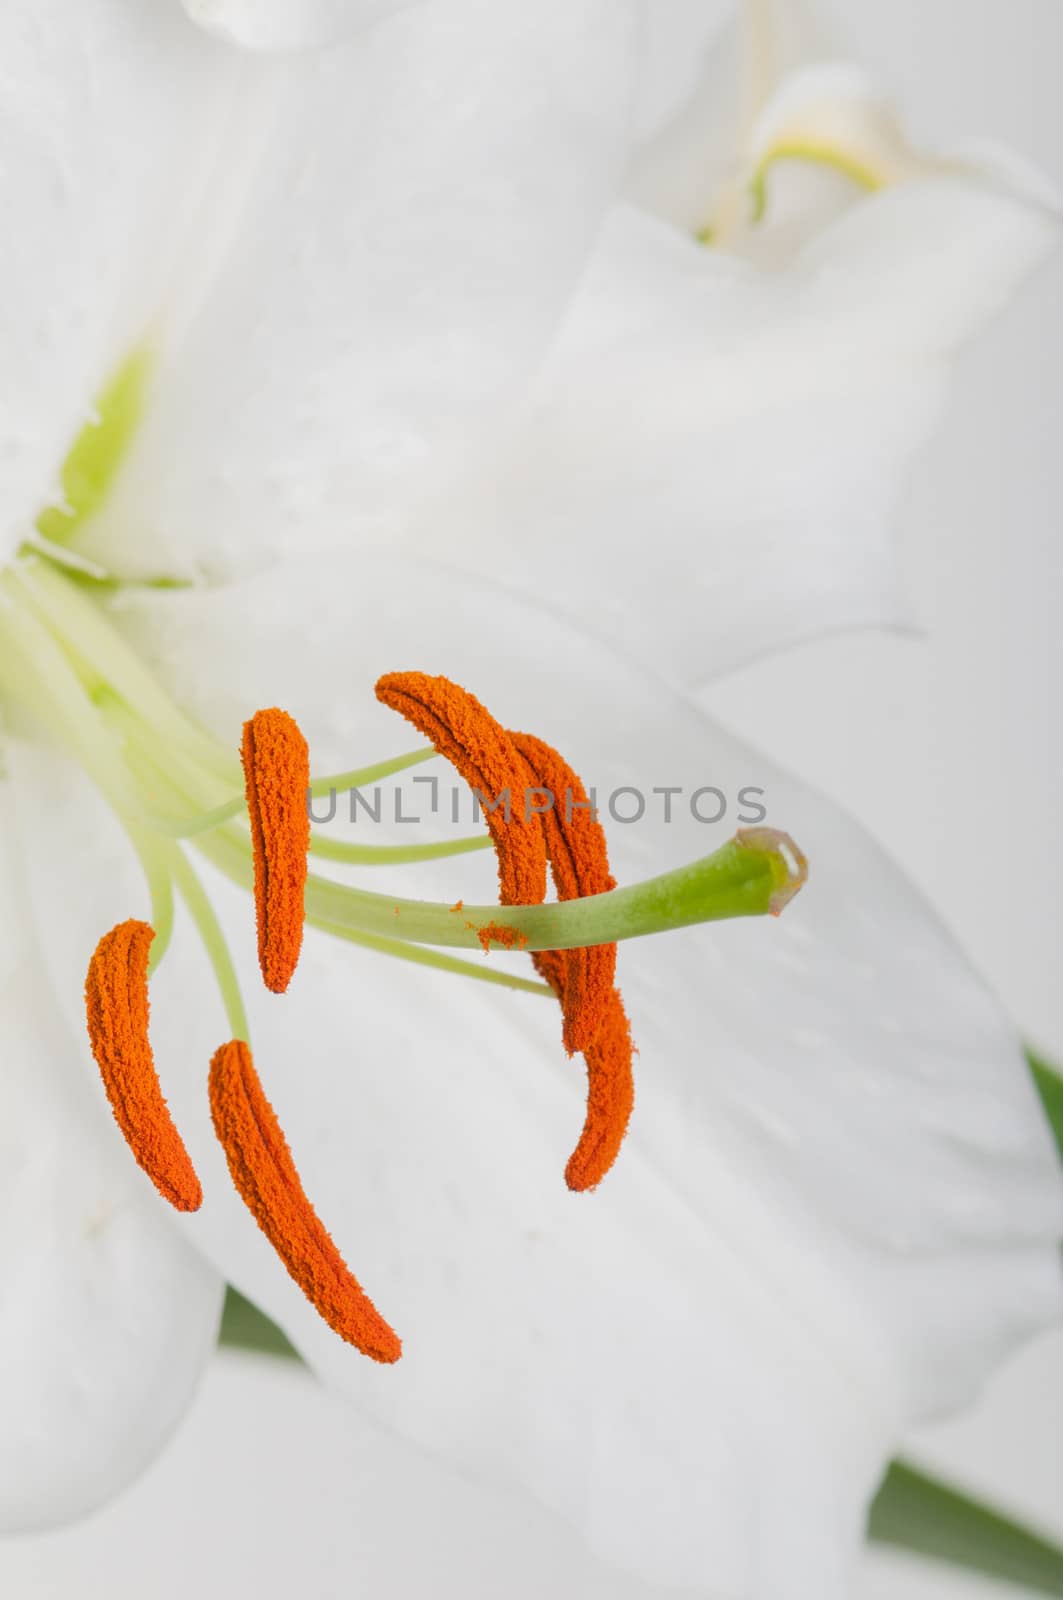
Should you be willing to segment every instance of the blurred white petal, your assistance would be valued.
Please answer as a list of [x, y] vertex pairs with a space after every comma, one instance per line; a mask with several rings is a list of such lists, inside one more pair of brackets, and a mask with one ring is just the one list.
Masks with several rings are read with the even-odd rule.
[[824, 63], [788, 78], [761, 112], [752, 132], [746, 159], [754, 168], [771, 159], [780, 148], [799, 146], [842, 152], [867, 169], [883, 186], [918, 172], [923, 164], [905, 135], [891, 106], [860, 69], [847, 62]]
[[735, 0], [671, 0], [665, 5], [648, 5], [643, 8], [636, 132], [639, 137], [647, 140], [683, 113], [704, 82], [712, 53], [735, 16]]
[[203, 178], [200, 162], [224, 109], [229, 79], [223, 64], [175, 8], [127, 0], [8, 0], [0, 10], [0, 150], [4, 203], [3, 301], [7, 309], [0, 341], [0, 555], [5, 558], [28, 532], [45, 504], [59, 497], [59, 467], [111, 372], [143, 333], [165, 284], [174, 245], [195, 205]]
[[260, 51], [284, 51], [316, 47], [341, 38], [372, 24], [416, 0], [184, 0], [185, 9], [192, 20], [231, 43]]
[[941, 415], [950, 356], [990, 318], [1059, 241], [1059, 225], [1048, 211], [974, 180], [945, 175], [905, 184], [870, 197], [816, 237], [790, 268], [781, 272], [704, 249], [633, 210], [614, 215], [529, 410], [502, 435], [492, 467], [433, 513], [420, 544], [569, 613], [668, 674], [699, 683], [753, 656], [828, 629], [908, 620], [894, 565], [894, 516], [911, 461]]
[[691, 232], [702, 224], [712, 196], [731, 183], [744, 160], [755, 123], [781, 83], [825, 53], [822, 31], [804, 0], [732, 0], [726, 5], [670, 0], [668, 4], [647, 6], [641, 71], [637, 146], [628, 176], [627, 194], [637, 203]]
[[137, 574], [214, 574], [261, 565], [284, 550], [310, 552], [388, 533], [462, 457], [471, 433], [520, 391], [569, 301], [622, 168], [632, 92], [634, 29], [628, 0], [550, 0], [531, 8], [521, 0], [459, 0], [412, 8], [346, 46], [258, 69], [255, 83], [271, 114], [235, 230], [202, 299], [171, 337], [149, 408], [103, 519], [86, 531], [85, 549], [112, 567]]
[[[25, 890], [14, 854], [17, 835], [7, 813], [3, 833], [4, 918], [0, 927], [0, 990], [4, 1043], [0, 1090], [0, 1412], [3, 1416], [3, 1447], [0, 1451], [0, 1534], [32, 1531], [65, 1524], [104, 1504], [142, 1472], [164, 1446], [183, 1415], [215, 1344], [224, 1282], [136, 1169], [102, 1099], [83, 1072], [83, 1025], [73, 1033], [48, 979], [49, 932], [38, 942], [29, 923]], [[10, 812], [10, 785], [5, 783], [4, 812]], [[76, 1025], [77, 993], [68, 1015]]]

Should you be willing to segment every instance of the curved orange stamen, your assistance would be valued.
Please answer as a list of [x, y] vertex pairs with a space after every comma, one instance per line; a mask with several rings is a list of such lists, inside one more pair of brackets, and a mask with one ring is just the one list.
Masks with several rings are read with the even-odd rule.
[[157, 1074], [149, 1038], [148, 958], [155, 931], [146, 923], [130, 919], [117, 926], [100, 940], [89, 966], [85, 987], [88, 1030], [93, 1053], [116, 1121], [137, 1162], [153, 1182], [161, 1195], [180, 1211], [196, 1211], [202, 1203], [201, 1186], [185, 1146], [170, 1115]]
[[[630, 1028], [619, 992], [615, 989], [616, 943], [558, 952], [538, 952], [533, 958], [538, 971], [554, 988], [563, 1007], [565, 1046], [569, 1053], [583, 1052], [588, 1074], [588, 1102], [583, 1133], [565, 1169], [569, 1188], [580, 1191], [595, 1187], [614, 1163], [627, 1130], [634, 1100]], [[606, 840], [580, 778], [554, 748], [531, 734], [510, 734], [526, 761], [534, 784], [554, 798], [552, 806], [540, 814], [554, 885], [561, 900], [606, 892], [616, 886], [609, 868]]]
[[[578, 1192], [596, 1187], [609, 1171], [619, 1152], [628, 1127], [634, 1103], [633, 1050], [628, 1019], [618, 990], [609, 989], [598, 1033], [583, 1052], [588, 1076], [587, 1112], [580, 1139], [564, 1170], [568, 1188]], [[547, 951], [536, 953], [536, 968], [562, 1000], [566, 981], [566, 957], [571, 952]]]
[[588, 1097], [585, 1123], [579, 1142], [566, 1167], [565, 1176], [570, 1190], [582, 1191], [595, 1187], [612, 1167], [627, 1131], [634, 1103], [633, 1050], [628, 1019], [619, 993], [615, 988], [610, 991], [598, 1035], [584, 1052], [588, 1078]]
[[[560, 901], [607, 892], [616, 886], [609, 868], [606, 838], [579, 777], [554, 748], [533, 735], [511, 731], [513, 743], [526, 760], [533, 784], [552, 798], [552, 804], [539, 815], [552, 877]], [[599, 1032], [613, 986], [616, 964], [616, 943], [565, 951], [562, 995], [564, 1045], [569, 1054], [586, 1050]]]
[[[613, 887], [603, 831], [592, 813], [582, 781], [552, 747], [531, 735], [506, 732], [474, 696], [445, 678], [407, 673], [386, 675], [377, 682], [377, 697], [407, 717], [457, 769], [467, 783], [494, 798], [507, 789], [512, 797], [508, 822], [488, 811], [487, 821], [497, 853], [502, 904], [536, 904], [545, 898], [547, 860], [560, 899], [605, 892]], [[614, 984], [615, 944], [563, 952], [538, 952], [532, 959], [563, 1005], [565, 1048], [583, 1051], [589, 1077], [585, 1129], [566, 1169], [566, 1181], [576, 1191], [594, 1187], [611, 1167], [624, 1137], [633, 1105], [632, 1048], [628, 1021]], [[494, 943], [513, 947], [514, 930], [491, 924], [478, 931], [485, 951]], [[528, 785], [546, 790], [555, 797], [552, 809], [529, 812], [524, 803]]]
[[339, 1336], [379, 1363], [394, 1363], [402, 1353], [401, 1341], [360, 1287], [306, 1196], [279, 1123], [259, 1081], [248, 1045], [237, 1039], [220, 1047], [212, 1059], [208, 1084], [214, 1129], [224, 1149], [235, 1186], [291, 1275], [325, 1321]]
[[[485, 817], [497, 854], [501, 905], [537, 904], [544, 899], [546, 886], [546, 859], [542, 829], [536, 816], [525, 817], [524, 807], [525, 766], [508, 733], [473, 695], [444, 677], [410, 672], [386, 674], [375, 685], [378, 699], [401, 714], [424, 734], [485, 802]], [[510, 799], [508, 808], [498, 802], [508, 792]]]
[[304, 901], [310, 831], [307, 796], [310, 780], [308, 745], [294, 719], [282, 709], [259, 710], [244, 726], [241, 752], [254, 856], [254, 880], [260, 969], [267, 987], [274, 993], [285, 992], [297, 965], [303, 939]]

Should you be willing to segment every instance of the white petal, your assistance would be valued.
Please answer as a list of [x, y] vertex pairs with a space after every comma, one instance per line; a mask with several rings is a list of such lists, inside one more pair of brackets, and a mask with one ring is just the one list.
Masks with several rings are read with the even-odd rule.
[[692, 232], [704, 225], [717, 195], [734, 182], [736, 166], [745, 160], [754, 125], [780, 82], [822, 51], [819, 28], [802, 0], [750, 0], [721, 9], [716, 4], [671, 2], [666, 6], [648, 6], [641, 81], [638, 129], [642, 137], [629, 177], [628, 194], [645, 208]]
[[787, 78], [762, 112], [753, 130], [747, 154], [749, 165], [756, 168], [780, 147], [798, 145], [844, 152], [874, 173], [883, 184], [895, 182], [918, 170], [921, 163], [905, 136], [892, 109], [863, 71], [846, 61], [820, 64]]
[[[785, 81], [758, 118], [736, 186], [736, 231], [715, 240], [760, 259], [784, 259], [868, 192], [921, 178], [953, 175], [1026, 203], [1035, 211], [1053, 213], [1057, 224], [1063, 212], [1060, 196], [1044, 175], [1016, 153], [988, 141], [967, 140], [941, 151], [922, 151], [912, 144], [888, 99], [860, 69], [846, 62], [829, 62], [801, 71]], [[755, 221], [749, 190], [763, 183], [764, 214]]]
[[[727, 73], [740, 97], [742, 115], [749, 121], [756, 120], [781, 83], [823, 52], [822, 30], [804, 0], [746, 0], [739, 5], [718, 0], [671, 0], [667, 6], [646, 8], [640, 84], [639, 131], [647, 137], [688, 114], [692, 103], [712, 89], [718, 94], [727, 90], [716, 49], [725, 42], [729, 56]], [[730, 155], [735, 160], [747, 142], [748, 128], [742, 129], [742, 117], [734, 117]]]
[[730, 0], [671, 0], [667, 6], [645, 6], [642, 21], [642, 41], [636, 131], [642, 138], [650, 138], [684, 111], [708, 77], [708, 62], [735, 9]]
[[800, 71], [785, 80], [756, 117], [745, 142], [740, 165], [729, 174], [711, 210], [699, 219], [715, 245], [766, 264], [784, 264], [866, 194], [895, 183], [949, 169], [911, 147], [891, 105], [862, 71], [848, 62], [828, 62]]
[[733, 13], [725, 27], [707, 27], [719, 21], [713, 8], [697, 5], [683, 13], [690, 30], [672, 27], [672, 6], [649, 8], [650, 27], [641, 84], [637, 140], [623, 189], [626, 199], [691, 234], [704, 224], [717, 194], [732, 180], [739, 151], [742, 105], [741, 42]]
[[191, 18], [209, 31], [234, 44], [260, 51], [286, 51], [320, 46], [366, 27], [413, 0], [184, 0], [185, 9]]
[[169, 1218], [164, 1204], [132, 1162], [121, 1137], [79, 1065], [80, 1047], [60, 1017], [24, 907], [23, 889], [11, 860], [11, 825], [5, 827], [4, 918], [0, 928], [0, 1002], [5, 1033], [0, 1098], [0, 1406], [4, 1421], [0, 1454], [0, 1532], [7, 1534], [49, 1528], [85, 1515], [118, 1493], [154, 1459], [182, 1417], [215, 1342], [224, 1281]]
[[826, 49], [826, 35], [815, 0], [745, 0], [743, 8], [748, 44], [747, 100], [749, 113], [755, 117], [789, 77], [823, 55]]
[[633, 211], [615, 215], [530, 409], [501, 437], [492, 465], [431, 513], [419, 545], [565, 610], [667, 673], [698, 682], [760, 653], [831, 628], [907, 621], [894, 567], [894, 516], [910, 461], [941, 415], [948, 356], [992, 315], [1058, 240], [1058, 225], [1042, 210], [960, 178], [935, 178], [887, 191], [850, 212], [806, 251], [791, 271], [775, 273], [706, 250]]
[[198, 159], [224, 106], [224, 64], [175, 9], [128, 0], [37, 0], [31, 5], [11, 0], [0, 9], [0, 169], [3, 173], [4, 255], [2, 287], [6, 311], [0, 353], [0, 554], [5, 555], [30, 529], [45, 504], [59, 497], [59, 467], [112, 371], [145, 332], [169, 266], [170, 248], [197, 197]]
[[[289, 995], [279, 1005], [248, 978], [258, 1062], [312, 1196], [362, 1280], [407, 1341], [403, 1363], [386, 1373], [346, 1351], [314, 1317], [228, 1189], [203, 1102], [203, 1070], [223, 1023], [189, 998], [203, 981], [183, 935], [159, 976], [153, 1014], [167, 1064], [166, 1084], [205, 1181], [204, 1242], [221, 1268], [279, 1319], [317, 1368], [375, 1415], [459, 1465], [519, 1484], [571, 1519], [604, 1555], [661, 1582], [701, 1583], [723, 1597], [840, 1596], [876, 1475], [911, 1419], [959, 1404], [1016, 1343], [1063, 1312], [1057, 1248], [1063, 1205], [1059, 1165], [1013, 1034], [932, 915], [855, 824], [658, 686], [553, 618], [431, 571], [366, 562], [331, 574], [332, 589], [360, 595], [356, 626], [327, 604], [308, 637], [303, 608], [312, 586], [295, 571], [260, 579], [229, 594], [150, 596], [139, 614], [144, 637], [177, 669], [186, 650], [258, 701], [288, 676], [290, 705], [316, 702], [352, 735], [351, 762], [402, 749], [409, 734], [368, 695], [377, 670], [412, 665], [465, 680], [506, 720], [557, 742], [605, 802], [620, 783], [648, 792], [645, 821], [609, 825], [615, 869], [624, 882], [708, 851], [732, 830], [739, 789], [759, 785], [772, 823], [790, 828], [812, 859], [811, 883], [780, 921], [723, 924], [623, 947], [619, 971], [639, 1047], [637, 1115], [617, 1168], [594, 1196], [568, 1196], [560, 1172], [581, 1121], [582, 1069], [562, 1056], [554, 1005], [351, 953], [313, 937]], [[492, 863], [481, 856], [443, 869], [384, 873], [383, 889], [487, 899]], [[245, 972], [253, 967], [251, 910], [244, 899], [218, 890]], [[723, 789], [732, 809], [716, 828], [692, 820], [689, 792], [707, 783]], [[668, 826], [652, 785], [684, 785]], [[37, 915], [55, 915], [54, 885], [37, 882]], [[210, 657], [211, 618], [226, 632]]]
[[159, 379], [152, 406], [90, 551], [132, 572], [217, 573], [261, 564], [279, 550], [318, 550], [389, 531], [414, 500], [421, 500], [541, 355], [584, 264], [624, 156], [634, 50], [630, 7], [615, 0], [461, 0], [409, 10], [347, 46], [260, 70], [273, 121], [230, 248]]

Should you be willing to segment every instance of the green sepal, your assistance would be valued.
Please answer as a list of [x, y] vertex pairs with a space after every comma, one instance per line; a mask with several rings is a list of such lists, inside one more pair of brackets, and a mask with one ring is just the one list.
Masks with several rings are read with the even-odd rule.
[[1063, 1077], [1032, 1050], [1027, 1049], [1026, 1056], [1047, 1117], [1055, 1136], [1060, 1155], [1063, 1160]]
[[237, 1290], [230, 1285], [226, 1292], [219, 1332], [219, 1346], [297, 1361], [302, 1359], [285, 1334], [275, 1323]]

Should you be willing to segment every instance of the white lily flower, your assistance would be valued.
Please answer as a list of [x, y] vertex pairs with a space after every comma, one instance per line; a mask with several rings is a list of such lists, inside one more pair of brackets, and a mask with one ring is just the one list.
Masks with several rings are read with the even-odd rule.
[[[36, 1075], [12, 1170], [24, 1173], [5, 1234], [4, 1284], [44, 1280], [56, 1318], [4, 1317], [5, 1527], [38, 1526], [83, 1512], [140, 1469], [180, 1410], [213, 1335], [220, 1282], [229, 1278], [275, 1316], [318, 1370], [367, 1409], [449, 1460], [514, 1481], [575, 1522], [606, 1556], [663, 1582], [711, 1584], [719, 1595], [839, 1594], [866, 1499], [897, 1434], [911, 1419], [961, 1402], [1003, 1353], [1061, 1311], [1055, 1244], [1063, 1215], [1055, 1157], [1013, 1037], [932, 918], [853, 825], [720, 735], [684, 702], [589, 639], [610, 629], [647, 648], [630, 580], [634, 496], [692, 463], [695, 416], [705, 478], [681, 477], [684, 496], [717, 494], [707, 428], [726, 460], [741, 418], [763, 442], [757, 396], [778, 377], [788, 407], [804, 401], [785, 352], [813, 353], [832, 317], [867, 364], [886, 342], [862, 315], [879, 245], [852, 239], [831, 315], [826, 287], [770, 304], [737, 259], [720, 266], [654, 219], [622, 209], [600, 227], [622, 171], [634, 41], [629, 8], [604, 0], [415, 6], [327, 51], [270, 58], [265, 46], [313, 43], [278, 25], [252, 58], [194, 28], [179, 10], [88, 0], [75, 17], [57, 3], [3, 14], [17, 221], [7, 359], [0, 677], [20, 852], [11, 872], [8, 980], [34, 1058], [48, 1039], [72, 1058], [51, 1099]], [[341, 767], [396, 748], [392, 720], [365, 692], [380, 669], [411, 664], [469, 681], [506, 720], [557, 742], [598, 786], [766, 786], [773, 814], [815, 855], [814, 887], [777, 928], [751, 923], [634, 946], [622, 970], [642, 1062], [639, 1113], [619, 1168], [595, 1197], [568, 1195], [559, 1171], [581, 1115], [580, 1072], [559, 1057], [556, 1007], [309, 935], [291, 996], [264, 1002], [250, 979], [249, 901], [212, 874], [200, 893], [176, 834], [197, 827], [209, 861], [248, 873], [252, 850], [234, 822], [239, 721], [272, 699], [299, 717], [318, 760]], [[212, 1129], [205, 1078], [213, 1049], [246, 1028], [246, 1001], [262, 1070], [312, 1200], [409, 1345], [395, 1372], [369, 1364], [318, 1319], [245, 1214]], [[81, 1116], [85, 968], [100, 933], [132, 916], [150, 915], [162, 953], [175, 881], [191, 910], [152, 979], [152, 1038], [173, 1116], [205, 1195], [196, 1217], [173, 1219], [106, 1123], [102, 1090]], [[743, 579], [713, 590], [714, 665], [821, 623], [882, 581], [874, 550], [857, 538], [846, 574], [817, 579], [811, 558], [765, 567], [764, 546], [745, 540]], [[947, 339], [1011, 288], [1051, 232], [1038, 206], [964, 190], [973, 288]], [[586, 402], [587, 516], [616, 542], [615, 608], [600, 581], [607, 554], [563, 547], [548, 495], [532, 528], [514, 495], [547, 476], [567, 503]], [[616, 830], [615, 867], [625, 883], [705, 853], [706, 824], [684, 820]], [[693, 304], [718, 330], [712, 364], [734, 361], [731, 389], [666, 388]], [[604, 392], [640, 362], [659, 426], [625, 431], [611, 406], [613, 501], [601, 499]], [[818, 507], [828, 493], [821, 428], [789, 457], [789, 498]], [[315, 887], [343, 933], [388, 944], [365, 899]], [[424, 863], [388, 895], [481, 884], [469, 859], [458, 876]], [[854, 478], [890, 482], [908, 436], [899, 425]], [[585, 629], [505, 594], [548, 573], [548, 606], [591, 613]], [[476, 584], [412, 556], [427, 542], [487, 567]], [[115, 598], [60, 571], [56, 557], [126, 581]], [[722, 531], [752, 479], [721, 477]], [[396, 568], [349, 548], [389, 540], [405, 551]], [[185, 592], [128, 582], [208, 577], [229, 582]], [[937, 286], [912, 334], [913, 351], [946, 304]], [[691, 296], [661, 301], [675, 251]], [[233, 38], [251, 12], [223, 4], [212, 15]], [[514, 548], [534, 533], [539, 560], [525, 575]], [[904, 361], [887, 386], [918, 400]], [[854, 393], [827, 384], [839, 421]], [[93, 396], [101, 425], [78, 433]]]
[[[911, 627], [914, 619], [896, 567], [895, 523], [908, 467], [942, 416], [953, 356], [1060, 242], [1063, 208], [1038, 174], [1007, 152], [968, 143], [938, 156], [918, 152], [864, 74], [837, 62], [808, 68], [784, 80], [757, 115], [745, 144], [706, 141], [701, 123], [653, 160], [606, 223], [581, 291], [528, 399], [524, 414], [511, 421], [489, 473], [457, 488], [442, 520], [436, 511], [422, 548], [451, 531], [450, 558], [476, 572], [488, 558], [499, 581], [534, 595], [543, 569], [552, 572], [551, 602], [577, 617], [594, 588], [596, 630], [681, 682], [697, 684], [785, 642], [853, 626]], [[609, 580], [605, 593], [595, 583], [607, 539]], [[749, 572], [760, 574], [755, 608], [750, 605]]]
[[[640, 824], [607, 822], [615, 869], [624, 883], [703, 852], [731, 830], [695, 821], [688, 797], [706, 784], [733, 798], [748, 784], [811, 851], [813, 880], [778, 923], [740, 922], [620, 947], [620, 977], [639, 1048], [636, 1112], [617, 1166], [593, 1196], [568, 1194], [560, 1172], [581, 1120], [582, 1071], [560, 1051], [555, 1006], [307, 936], [300, 968], [284, 1001], [260, 994], [246, 897], [211, 875], [208, 886], [240, 968], [258, 1065], [315, 1205], [406, 1345], [395, 1370], [369, 1363], [327, 1329], [247, 1219], [210, 1126], [204, 1070], [226, 1027], [206, 962], [183, 928], [152, 983], [152, 1031], [167, 1096], [203, 1184], [204, 1206], [188, 1228], [219, 1271], [278, 1320], [314, 1369], [368, 1413], [465, 1470], [522, 1487], [576, 1523], [601, 1555], [662, 1584], [693, 1585], [716, 1596], [841, 1595], [867, 1503], [887, 1458], [913, 1420], [961, 1405], [1008, 1350], [1063, 1311], [1057, 1250], [1063, 1195], [1057, 1160], [1012, 1032], [932, 915], [856, 825], [715, 728], [641, 669], [628, 666], [562, 621], [444, 571], [361, 558], [321, 575], [298, 563], [226, 589], [127, 595], [114, 616], [161, 681], [177, 684], [201, 727], [223, 734], [251, 693], [283, 696], [328, 760], [349, 749], [387, 751], [393, 718], [355, 687], [416, 642], [417, 661], [480, 687], [500, 716], [555, 740], [604, 799], [626, 785], [649, 800]], [[49, 967], [72, 1028], [80, 1023], [79, 978], [99, 927], [143, 905], [133, 859], [99, 800], [44, 751], [16, 751], [35, 925], [49, 930]], [[385, 893], [490, 899], [491, 863], [468, 856], [459, 863], [382, 871]], [[678, 789], [668, 824], [653, 785]], [[76, 873], [88, 887], [71, 906], [64, 886]], [[347, 595], [356, 590], [361, 622], [352, 630]]]
[[[632, 55], [629, 7], [611, 0], [550, 0], [533, 13], [515, 0], [465, 0], [406, 14], [329, 52], [270, 61], [233, 50], [192, 24], [176, 3], [146, 7], [136, 0], [6, 4], [1, 17], [6, 310], [0, 400], [0, 544], [3, 632], [0, 692], [11, 727], [65, 725], [98, 775], [100, 756], [77, 704], [63, 725], [62, 696], [44, 688], [46, 656], [64, 683], [63, 624], [43, 624], [27, 594], [17, 551], [70, 544], [94, 520], [129, 540], [136, 569], [168, 577], [173, 570], [139, 490], [127, 501], [113, 477], [129, 435], [148, 437], [179, 389], [199, 412], [203, 430], [188, 432], [188, 418], [163, 423], [166, 457], [180, 469], [199, 453], [193, 477], [243, 551], [256, 541], [252, 481], [271, 505], [289, 507], [315, 483], [373, 519], [473, 427], [524, 374], [566, 303], [622, 164]], [[14, 864], [7, 875], [3, 979], [7, 1035], [2, 1355], [5, 1440], [0, 1526], [11, 1530], [67, 1520], [109, 1497], [152, 1456], [180, 1412], [215, 1336], [222, 1285], [144, 1187], [69, 1064], [82, 1046], [56, 1027], [46, 985], [47, 947], [36, 975]], [[361, 21], [379, 6], [255, 7], [261, 23]], [[220, 4], [210, 11], [218, 27], [240, 36], [249, 11]], [[172, 507], [178, 543], [195, 530], [197, 513]], [[204, 448], [224, 417], [222, 452]]]

